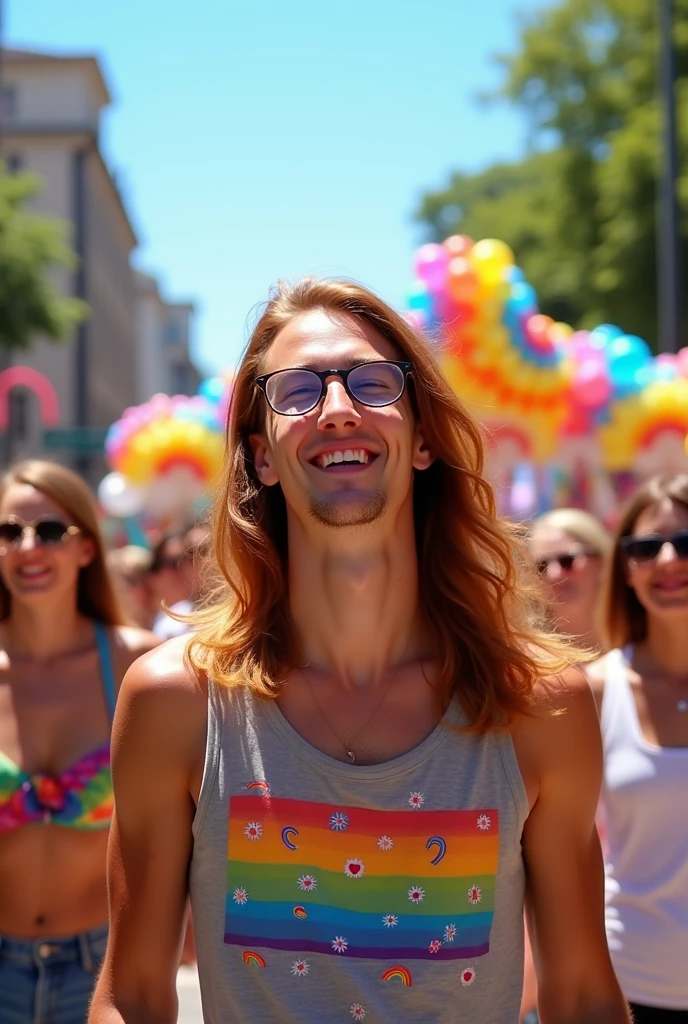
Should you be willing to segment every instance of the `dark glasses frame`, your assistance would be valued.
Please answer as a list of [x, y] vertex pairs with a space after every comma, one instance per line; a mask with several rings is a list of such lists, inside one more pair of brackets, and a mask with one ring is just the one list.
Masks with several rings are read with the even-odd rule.
[[597, 558], [601, 557], [599, 553], [589, 550], [582, 550], [574, 552], [566, 552], [554, 555], [544, 559], [537, 559], [534, 564], [539, 574], [544, 576], [552, 563], [558, 563], [560, 569], [564, 572], [571, 572], [575, 567], [576, 561], [582, 558]]
[[[74, 536], [81, 533], [81, 528], [73, 524], [68, 524], [58, 517], [46, 515], [37, 517], [33, 520], [27, 522], [16, 516], [10, 516], [0, 521], [0, 553], [5, 553], [9, 550], [20, 548], [28, 529], [33, 533], [34, 540], [37, 545], [57, 546], [65, 543]], [[46, 539], [41, 536], [40, 528], [43, 523], [59, 525], [62, 529], [61, 534], [53, 539]], [[19, 531], [15, 539], [10, 540], [2, 539], [2, 529], [8, 526], [17, 527]]]
[[[353, 401], [370, 408], [382, 408], [400, 401], [406, 389], [408, 378], [413, 374], [413, 365], [410, 361], [387, 360], [371, 360], [361, 362], [346, 369], [331, 369], [319, 371], [306, 367], [288, 367], [259, 376], [254, 379], [254, 384], [262, 391], [269, 406], [277, 415], [294, 416], [302, 416], [314, 411], [327, 394], [327, 379], [334, 376], [340, 378], [348, 396]], [[273, 406], [267, 392], [267, 385], [270, 379], [279, 374], [287, 373], [292, 371], [305, 372], [312, 374], [320, 380], [321, 387], [319, 396], [309, 408], [298, 412], [282, 412]], [[349, 375], [359, 368], [379, 364], [392, 365], [397, 367], [403, 371], [403, 376], [401, 390], [398, 396], [388, 402], [378, 403], [368, 403], [355, 396], [350, 389], [348, 381]]]
[[627, 558], [637, 562], [651, 562], [657, 558], [665, 544], [669, 544], [673, 547], [677, 557], [681, 559], [688, 559], [688, 529], [684, 529], [667, 536], [656, 534], [651, 534], [636, 536], [626, 536], [619, 539], [620, 546]]

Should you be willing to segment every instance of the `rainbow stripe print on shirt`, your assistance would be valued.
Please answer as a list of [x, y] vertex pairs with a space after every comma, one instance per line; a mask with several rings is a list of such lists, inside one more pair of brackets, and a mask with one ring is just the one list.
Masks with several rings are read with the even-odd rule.
[[272, 797], [266, 784], [260, 794], [230, 797], [225, 943], [251, 949], [258, 947], [375, 959], [455, 960], [487, 954], [493, 915], [499, 848], [499, 817], [496, 809], [423, 811], [424, 794], [409, 793], [407, 809], [383, 811]]

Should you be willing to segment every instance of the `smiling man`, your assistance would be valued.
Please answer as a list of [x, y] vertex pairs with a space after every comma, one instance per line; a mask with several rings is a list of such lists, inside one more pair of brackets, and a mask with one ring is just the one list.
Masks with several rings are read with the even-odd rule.
[[622, 1024], [630, 1019], [611, 968], [604, 935], [601, 857], [594, 822], [602, 765], [595, 703], [561, 642], [538, 633], [531, 621], [533, 594], [517, 581], [512, 542], [483, 477], [480, 432], [443, 379], [428, 343], [380, 299], [356, 284], [307, 280], [274, 293], [255, 329], [235, 382], [225, 470], [215, 508], [213, 548], [227, 587], [200, 617], [194, 641], [175, 640], [138, 662], [123, 684], [114, 737], [115, 822], [110, 850], [111, 938], [91, 1014], [94, 1023], [175, 1021], [175, 977], [188, 890], [195, 921], [204, 1018], [213, 1024], [342, 1022], [516, 1024], [522, 986], [524, 893], [533, 935], [543, 1024]]

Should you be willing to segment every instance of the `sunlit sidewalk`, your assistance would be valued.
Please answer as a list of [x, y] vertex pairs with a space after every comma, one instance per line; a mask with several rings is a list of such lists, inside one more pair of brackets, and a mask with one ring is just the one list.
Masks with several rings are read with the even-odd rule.
[[179, 1001], [179, 1013], [178, 1020], [179, 1024], [201, 1024], [202, 1020], [201, 1005], [197, 971], [195, 967], [185, 967], [180, 968], [177, 977], [177, 986]]

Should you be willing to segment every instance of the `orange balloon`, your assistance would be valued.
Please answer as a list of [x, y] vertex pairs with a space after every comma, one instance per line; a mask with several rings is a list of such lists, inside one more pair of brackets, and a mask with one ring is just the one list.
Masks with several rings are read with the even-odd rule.
[[448, 250], [452, 257], [464, 257], [469, 253], [475, 243], [470, 237], [463, 235], [454, 235], [447, 238], [443, 243], [444, 248]]
[[475, 299], [479, 288], [479, 281], [474, 269], [467, 259], [463, 257], [453, 257], [448, 266], [448, 274], [446, 287], [449, 295], [458, 303], [470, 302]]

